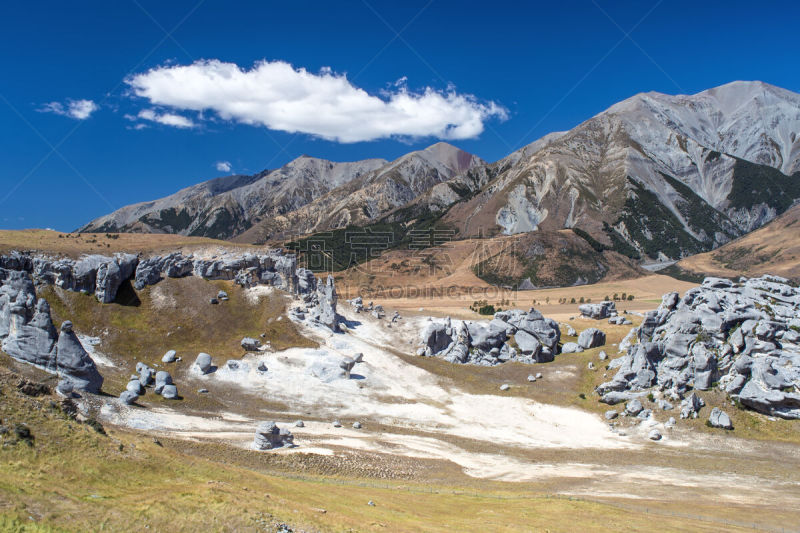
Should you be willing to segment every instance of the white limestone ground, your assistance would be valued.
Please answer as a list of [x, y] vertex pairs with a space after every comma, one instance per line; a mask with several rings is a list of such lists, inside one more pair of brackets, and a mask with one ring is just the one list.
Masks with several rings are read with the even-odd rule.
[[[390, 454], [404, 458], [450, 461], [472, 478], [510, 482], [574, 481], [558, 491], [564, 494], [635, 499], [662, 491], [703, 493], [711, 489], [719, 501], [742, 502], [741, 487], [748, 486], [747, 501], [771, 502], [797, 492], [798, 486], [775, 479], [712, 471], [704, 472], [621, 461], [611, 464], [592, 458], [592, 451], [613, 450], [636, 453], [643, 449], [693, 449], [711, 453], [721, 444], [715, 437], [665, 429], [660, 422], [646, 422], [627, 430], [627, 435], [616, 434], [597, 416], [577, 409], [549, 405], [518, 397], [471, 394], [451, 384], [444, 387], [439, 377], [408, 363], [390, 351], [394, 348], [411, 353], [427, 317], [407, 317], [387, 329], [384, 323], [341, 305], [340, 310], [349, 322], [348, 333], [334, 334], [327, 329], [297, 322], [303, 333], [319, 341], [319, 349], [294, 348], [280, 352], [246, 355], [240, 362], [240, 370], [231, 370], [223, 360], [213, 359], [218, 371], [207, 375], [191, 372], [177, 378], [192, 387], [206, 386], [214, 393], [214, 385], [286, 404], [291, 411], [279, 415], [279, 425], [292, 431], [296, 447], [274, 450], [269, 453], [336, 455], [358, 452]], [[235, 412], [184, 414], [170, 407], [134, 408], [115, 404], [103, 409], [102, 419], [155, 433], [190, 440], [217, 440], [242, 449], [250, 449], [256, 425], [264, 420]], [[310, 373], [310, 366], [327, 359], [332, 363], [361, 352], [365, 361], [354, 366], [352, 378], [324, 382]], [[536, 462], [527, 452], [538, 449], [586, 450], [586, 460]], [[658, 427], [664, 437], [657, 445], [646, 438], [651, 427]], [[735, 445], [746, 455], [754, 444], [738, 440]], [[475, 443], [475, 449], [458, 441], [463, 437]], [[262, 360], [269, 369], [264, 373], [256, 370]], [[363, 423], [363, 429], [350, 428], [354, 420]], [[305, 419], [304, 427], [294, 427], [295, 419]], [[334, 419], [342, 420], [342, 428], [333, 428]]]
[[96, 346], [102, 342], [100, 337], [95, 337], [77, 334], [77, 337], [80, 342], [93, 361], [98, 365], [106, 367], [116, 367], [116, 364], [105, 354], [97, 350]]

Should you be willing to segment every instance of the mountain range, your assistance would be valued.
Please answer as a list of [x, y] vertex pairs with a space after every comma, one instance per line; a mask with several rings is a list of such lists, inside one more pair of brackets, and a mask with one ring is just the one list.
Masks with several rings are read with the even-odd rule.
[[249, 176], [237, 175], [209, 180], [158, 200], [130, 205], [88, 223], [78, 231], [175, 233], [258, 242], [286, 239], [293, 236], [382, 222], [408, 222], [425, 215], [461, 237], [486, 237], [571, 228], [598, 250], [614, 250], [635, 259], [675, 259], [717, 247], [759, 227], [788, 209], [800, 196], [800, 95], [762, 82], [734, 82], [695, 94], [674, 96], [654, 92], [638, 94], [615, 105], [566, 132], [552, 133], [492, 164], [443, 142], [390, 161], [376, 158], [344, 164], [303, 156], [282, 167]]

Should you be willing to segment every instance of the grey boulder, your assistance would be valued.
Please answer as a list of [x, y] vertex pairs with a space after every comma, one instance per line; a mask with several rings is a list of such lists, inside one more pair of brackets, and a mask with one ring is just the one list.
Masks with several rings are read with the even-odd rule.
[[709, 416], [708, 422], [712, 427], [717, 428], [732, 430], [733, 426], [730, 418], [728, 414], [718, 408], [714, 407]]
[[583, 349], [588, 349], [604, 345], [606, 341], [606, 334], [597, 328], [590, 328], [581, 332], [576, 343]]
[[168, 384], [163, 387], [161, 391], [161, 396], [165, 399], [178, 399], [178, 394], [177, 387], [173, 384]]
[[201, 351], [198, 355], [194, 364], [204, 375], [210, 372], [212, 365], [212, 360], [210, 355]]

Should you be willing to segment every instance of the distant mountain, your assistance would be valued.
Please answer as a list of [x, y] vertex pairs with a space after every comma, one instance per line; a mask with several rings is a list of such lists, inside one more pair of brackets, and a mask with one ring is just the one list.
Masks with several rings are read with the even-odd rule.
[[350, 163], [338, 163], [306, 156], [301, 156], [277, 170], [263, 172], [250, 176], [236, 175], [214, 179], [189, 187], [162, 199], [130, 205], [94, 220], [78, 230], [82, 232], [125, 232], [168, 233], [219, 238], [229, 238], [239, 234], [265, 218], [271, 218], [298, 209], [335, 188], [387, 164], [383, 159], [371, 159]]
[[380, 159], [371, 159], [349, 163], [339, 163], [303, 156], [276, 170], [249, 176], [231, 176], [208, 181], [158, 200], [131, 205], [94, 220], [78, 230], [82, 232], [138, 232], [169, 233], [243, 240], [263, 240], [287, 233], [295, 234], [366, 223], [392, 209], [406, 204], [431, 187], [475, 166], [486, 164], [480, 158], [445, 143], [437, 143], [424, 150], [412, 152], [391, 162]]
[[[479, 170], [490, 178], [490, 182], [453, 203], [444, 219], [465, 236], [513, 234], [540, 229], [580, 228], [602, 244], [632, 255], [676, 258], [715, 247], [758, 227], [787, 209], [800, 194], [800, 95], [759, 82], [736, 82], [689, 96], [672, 96], [656, 93], [639, 94], [616, 105], [567, 132], [554, 134]], [[439, 207], [438, 196], [419, 199], [429, 207]]]
[[259, 222], [241, 236], [240, 241], [262, 241], [281, 236], [296, 235], [354, 226], [360, 226], [371, 223], [398, 208], [408, 204], [433, 187], [472, 169], [486, 164], [481, 159], [446, 143], [437, 143], [423, 150], [411, 152], [370, 172], [365, 173], [296, 210]]
[[762, 82], [735, 82], [693, 95], [638, 94], [615, 105], [569, 131], [552, 133], [492, 164], [443, 142], [392, 161], [373, 159], [351, 163], [335, 163], [303, 156], [279, 169], [250, 176], [228, 176], [200, 184], [159, 200], [132, 205], [90, 222], [79, 231], [169, 232], [256, 242], [373, 223], [403, 223], [423, 217], [454, 229], [459, 237], [489, 236], [571, 228], [596, 250], [614, 250], [635, 259], [675, 259], [717, 247], [759, 227], [788, 209], [800, 196], [800, 95]]

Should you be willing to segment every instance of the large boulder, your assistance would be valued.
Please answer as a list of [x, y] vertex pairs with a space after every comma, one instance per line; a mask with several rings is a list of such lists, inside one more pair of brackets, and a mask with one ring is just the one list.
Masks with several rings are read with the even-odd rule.
[[262, 422], [256, 429], [253, 447], [257, 450], [266, 450], [293, 445], [293, 435], [286, 429], [279, 428], [275, 422]]
[[588, 303], [579, 305], [578, 309], [584, 317], [598, 320], [607, 318], [617, 313], [615, 303], [612, 301], [605, 301], [598, 303]]
[[68, 376], [77, 389], [95, 393], [99, 392], [104, 381], [94, 362], [84, 348], [73, 331], [71, 321], [65, 321], [62, 325], [56, 348], [57, 356], [57, 369], [63, 375]]
[[531, 334], [523, 330], [519, 330], [514, 335], [514, 339], [521, 353], [530, 356], [535, 359], [538, 357], [542, 350], [542, 345], [538, 338]]
[[241, 345], [244, 350], [251, 352], [257, 351], [261, 348], [261, 344], [259, 340], [252, 338], [248, 337], [244, 337], [241, 341]]
[[194, 365], [199, 369], [201, 373], [206, 374], [210, 372], [212, 367], [212, 359], [210, 355], [201, 351], [198, 355], [195, 361]]
[[708, 421], [711, 427], [725, 429], [729, 430], [734, 429], [729, 415], [715, 406], [712, 410], [709, 416], [709, 420]]
[[158, 371], [155, 375], [155, 383], [154, 392], [157, 394], [161, 394], [165, 386], [173, 384], [172, 378], [169, 372], [163, 371]]
[[178, 399], [178, 394], [177, 387], [173, 384], [165, 385], [161, 391], [162, 398], [167, 399]]
[[577, 344], [584, 349], [590, 349], [596, 347], [603, 346], [606, 341], [606, 336], [604, 332], [596, 328], [588, 328], [580, 333], [577, 340]]

